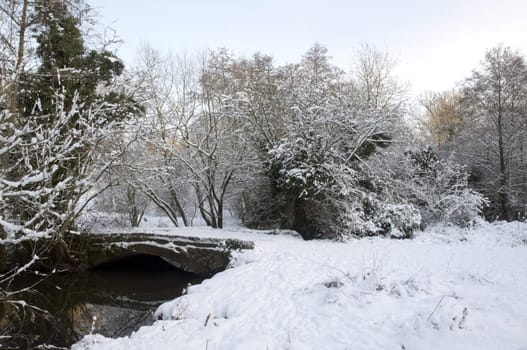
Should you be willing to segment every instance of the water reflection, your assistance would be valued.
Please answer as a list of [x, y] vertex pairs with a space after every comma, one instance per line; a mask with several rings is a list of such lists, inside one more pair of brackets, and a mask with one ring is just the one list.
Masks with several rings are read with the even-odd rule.
[[[35, 347], [41, 344], [48, 344], [61, 347], [67, 347], [84, 335], [90, 333], [97, 333], [112, 337], [123, 336], [129, 334], [141, 326], [153, 323], [153, 313], [159, 304], [179, 296], [188, 285], [201, 282], [201, 278], [175, 269], [157, 257], [138, 255], [110, 265], [102, 266], [97, 269], [78, 274], [57, 274], [39, 283], [33, 292], [18, 296], [30, 303], [48, 311], [50, 315], [26, 314], [17, 313], [17, 317], [10, 322], [11, 326], [17, 321], [18, 325], [11, 330], [12, 334], [18, 334], [17, 339], [0, 340], [0, 348], [17, 347], [23, 349]], [[14, 287], [31, 284], [39, 279], [36, 275], [27, 276]]]

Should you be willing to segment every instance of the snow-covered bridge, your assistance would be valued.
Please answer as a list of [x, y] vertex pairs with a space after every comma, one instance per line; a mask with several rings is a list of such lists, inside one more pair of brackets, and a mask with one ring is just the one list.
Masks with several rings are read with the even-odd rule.
[[103, 233], [98, 234], [72, 235], [68, 238], [74, 255], [88, 268], [94, 267], [134, 255], [143, 254], [160, 257], [172, 265], [182, 270], [200, 275], [209, 275], [224, 270], [229, 263], [231, 251], [241, 249], [253, 249], [253, 242], [236, 239], [211, 238], [143, 233], [128, 233], [124, 234], [114, 233], [109, 234]]

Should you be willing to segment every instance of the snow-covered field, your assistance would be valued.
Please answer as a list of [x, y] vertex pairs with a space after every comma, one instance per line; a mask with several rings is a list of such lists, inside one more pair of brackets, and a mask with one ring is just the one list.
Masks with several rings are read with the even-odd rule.
[[176, 234], [209, 235], [213, 233], [248, 238], [256, 242], [255, 250], [236, 254], [231, 268], [196, 286], [190, 287], [187, 294], [161, 306], [156, 313], [164, 319], [125, 338], [111, 339], [96, 335], [88, 335], [72, 349], [140, 349], [259, 350], [384, 349], [401, 350], [446, 349], [498, 349], [527, 350], [527, 224], [523, 223], [482, 224], [472, 231], [437, 227], [418, 234], [414, 240], [394, 240], [379, 238], [352, 240], [346, 243], [323, 241], [304, 241], [293, 236], [269, 235], [244, 230], [218, 231], [195, 229], [171, 230]]

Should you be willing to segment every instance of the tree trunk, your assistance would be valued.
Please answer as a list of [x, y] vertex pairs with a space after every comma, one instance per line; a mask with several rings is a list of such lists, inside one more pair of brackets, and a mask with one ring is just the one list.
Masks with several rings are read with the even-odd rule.
[[497, 118], [498, 136], [499, 165], [499, 169], [498, 182], [499, 188], [498, 192], [500, 203], [500, 219], [510, 221], [510, 212], [508, 196], [507, 179], [507, 172], [506, 165], [504, 144], [503, 135], [503, 113], [501, 91], [501, 84], [498, 84], [498, 114]]
[[218, 209], [217, 218], [218, 216], [217, 222], [218, 228], [221, 229], [223, 228], [223, 218], [224, 220], [223, 213], [223, 200], [221, 200], [217, 203]]
[[190, 222], [186, 214], [177, 194], [177, 192], [174, 188], [172, 184], [170, 184], [170, 192], [174, 201], [176, 205], [177, 210], [179, 213], [182, 219], [184, 226], [190, 226]]
[[296, 215], [296, 198], [292, 197], [286, 199], [286, 206], [284, 214], [285, 214], [284, 221], [284, 228], [286, 229], [290, 229], [294, 230], [296, 225], [296, 219], [295, 221]]

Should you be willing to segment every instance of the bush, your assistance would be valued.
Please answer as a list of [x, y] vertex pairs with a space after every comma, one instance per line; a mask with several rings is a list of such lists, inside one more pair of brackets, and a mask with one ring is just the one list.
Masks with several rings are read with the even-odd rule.
[[384, 234], [388, 234], [393, 238], [409, 238], [413, 237], [413, 232], [421, 226], [421, 215], [418, 209], [416, 209], [412, 204], [389, 204], [385, 206], [383, 214], [380, 219], [380, 226], [384, 229]]
[[353, 205], [348, 207], [346, 212], [343, 217], [339, 231], [343, 237], [348, 235], [359, 236], [365, 236], [386, 235], [395, 238], [412, 238], [415, 230], [419, 229], [421, 222], [421, 216], [419, 210], [412, 205], [403, 203], [393, 204], [384, 204], [386, 199], [379, 195], [370, 193], [361, 200]]
[[469, 174], [465, 168], [448, 160], [441, 160], [428, 148], [419, 152], [409, 152], [407, 178], [402, 180], [408, 185], [409, 200], [419, 208], [423, 217], [423, 224], [426, 225], [439, 222], [452, 224], [463, 227], [470, 226], [478, 219], [482, 209], [487, 202], [483, 195], [469, 188], [468, 181]]

